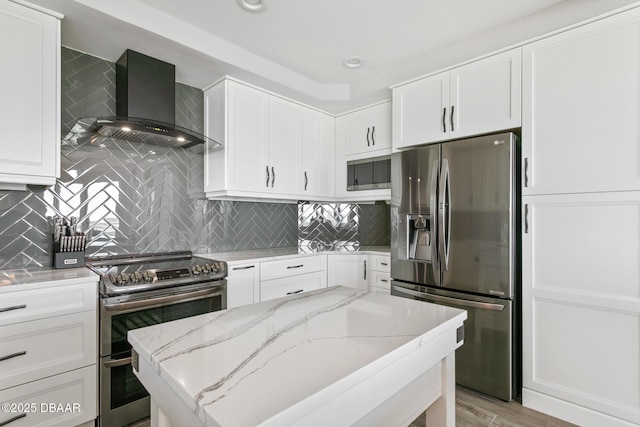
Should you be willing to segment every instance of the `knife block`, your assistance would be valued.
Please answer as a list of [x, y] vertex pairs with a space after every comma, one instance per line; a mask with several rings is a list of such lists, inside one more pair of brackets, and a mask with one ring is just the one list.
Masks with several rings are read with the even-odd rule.
[[55, 241], [53, 242], [52, 261], [52, 267], [58, 269], [71, 268], [84, 267], [85, 261], [85, 252], [84, 250], [68, 252], [60, 252], [60, 243]]

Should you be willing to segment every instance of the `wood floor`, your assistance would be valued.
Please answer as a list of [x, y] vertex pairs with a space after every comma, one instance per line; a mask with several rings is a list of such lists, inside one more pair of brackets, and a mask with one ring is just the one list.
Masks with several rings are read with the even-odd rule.
[[[576, 427], [575, 425], [524, 407], [518, 401], [506, 402], [460, 387], [456, 387], [456, 427]], [[425, 427], [425, 418], [424, 414], [411, 423], [409, 427]], [[149, 420], [143, 420], [128, 427], [149, 427]]]
[[[456, 390], [456, 427], [576, 427], [575, 425], [536, 411], [523, 407], [519, 401], [507, 402], [458, 386]], [[408, 427], [425, 427], [425, 417], [423, 413]]]

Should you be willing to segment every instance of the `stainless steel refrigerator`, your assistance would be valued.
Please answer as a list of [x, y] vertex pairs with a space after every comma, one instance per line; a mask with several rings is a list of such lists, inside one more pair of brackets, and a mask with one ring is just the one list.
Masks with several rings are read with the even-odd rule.
[[424, 146], [392, 155], [391, 240], [391, 259], [392, 295], [441, 304], [464, 309], [469, 313], [464, 330], [464, 345], [456, 351], [456, 383], [508, 401], [520, 394], [521, 376], [519, 224], [519, 152], [517, 135], [510, 133], [503, 133]]

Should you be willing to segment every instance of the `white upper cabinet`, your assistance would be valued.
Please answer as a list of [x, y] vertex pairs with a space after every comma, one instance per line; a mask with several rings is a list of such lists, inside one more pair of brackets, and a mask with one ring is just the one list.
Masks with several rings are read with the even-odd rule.
[[269, 159], [265, 163], [270, 169], [267, 175], [270, 179], [269, 190], [275, 193], [286, 195], [298, 195], [301, 181], [300, 172], [300, 156], [302, 141], [302, 106], [286, 100], [271, 96], [269, 100], [270, 104], [269, 115]]
[[0, 147], [0, 188], [19, 188], [26, 184], [53, 185], [59, 175], [60, 151], [60, 114], [59, 110], [60, 96], [60, 23], [59, 18], [4, 0], [0, 5], [0, 53], [6, 61], [0, 72]]
[[610, 191], [640, 190], [640, 55], [640, 13], [635, 10], [564, 32], [525, 46], [523, 52], [523, 121], [522, 128], [523, 194], [541, 194]]
[[[303, 199], [304, 173], [302, 169], [304, 136], [308, 137], [312, 132], [303, 129], [303, 112], [308, 110], [303, 106], [231, 80], [225, 80], [205, 91], [205, 134], [223, 144], [221, 148], [205, 149], [205, 192], [208, 198], [237, 199], [263, 199], [294, 200]], [[318, 163], [307, 171], [307, 182], [312, 178], [311, 174], [320, 174], [325, 166]], [[319, 152], [315, 159], [319, 161], [333, 155], [331, 138], [329, 154]], [[332, 130], [323, 129], [317, 139]], [[314, 186], [318, 179], [313, 175]]]
[[391, 153], [391, 102], [387, 102], [376, 105], [351, 113], [344, 115], [347, 129], [346, 134], [346, 155], [349, 160], [379, 156]]
[[402, 148], [508, 129], [520, 127], [521, 123], [521, 49], [517, 48], [504, 52], [422, 79], [393, 88], [393, 148]]
[[335, 143], [335, 118], [311, 109], [304, 109], [302, 124], [302, 188], [301, 193], [304, 200], [315, 199], [326, 200], [334, 197], [335, 165]]

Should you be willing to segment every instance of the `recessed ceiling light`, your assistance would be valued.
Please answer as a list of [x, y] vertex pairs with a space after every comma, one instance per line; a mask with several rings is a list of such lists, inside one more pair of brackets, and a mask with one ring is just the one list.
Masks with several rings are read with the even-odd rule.
[[357, 68], [362, 66], [363, 64], [363, 58], [358, 56], [352, 56], [345, 58], [343, 62], [343, 65], [348, 68]]
[[244, 9], [252, 12], [256, 12], [264, 10], [266, 8], [266, 4], [261, 0], [237, 0], [238, 4]]

